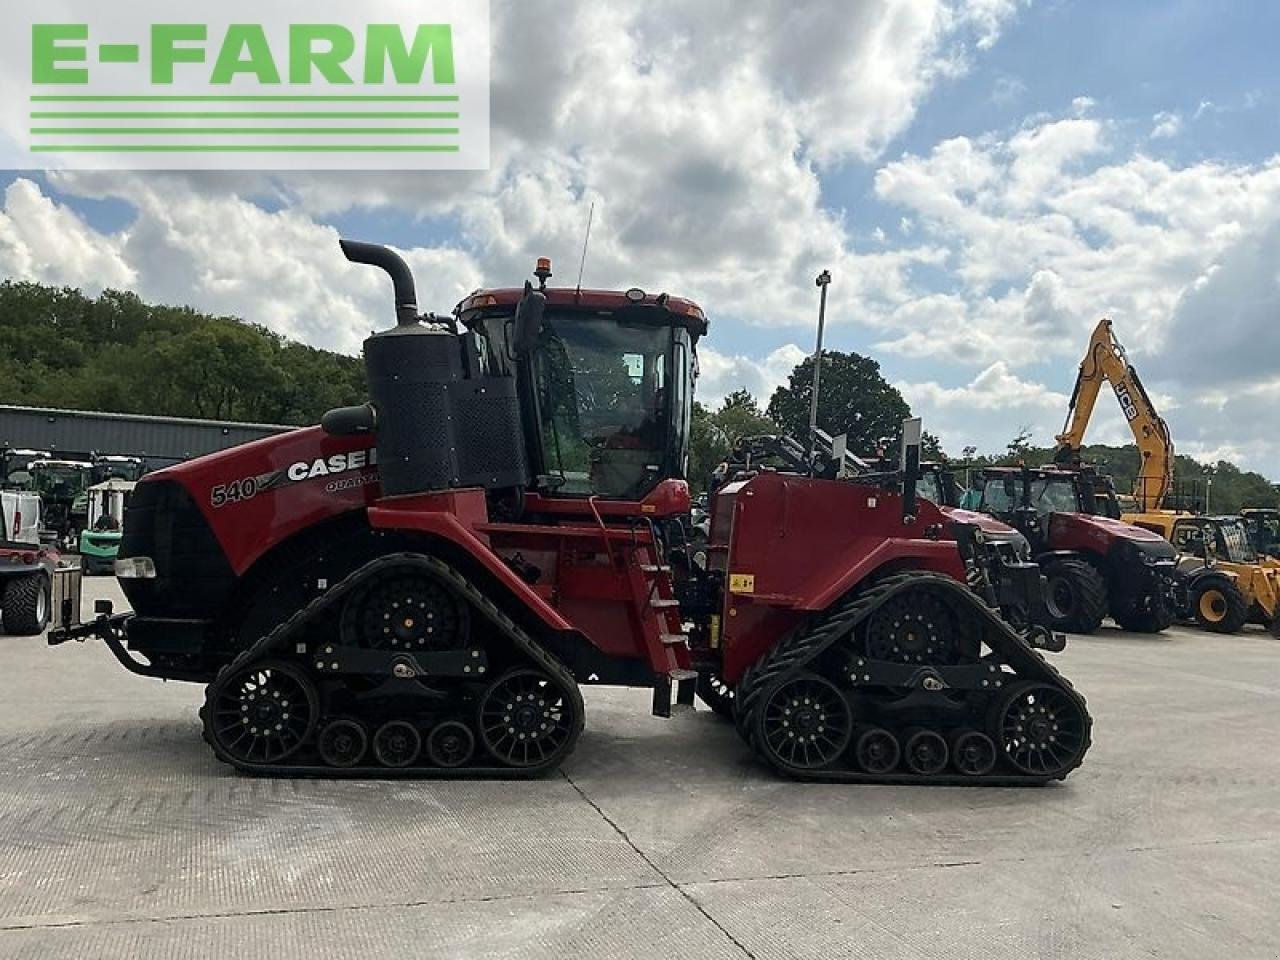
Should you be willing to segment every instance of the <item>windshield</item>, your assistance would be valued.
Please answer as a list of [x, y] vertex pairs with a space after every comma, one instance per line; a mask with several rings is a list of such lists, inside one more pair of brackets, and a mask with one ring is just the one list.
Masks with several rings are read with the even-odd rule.
[[1223, 560], [1236, 563], [1251, 563], [1256, 562], [1257, 558], [1253, 547], [1242, 523], [1222, 524], [1219, 531], [1219, 548]]
[[[687, 404], [687, 335], [668, 326], [624, 325], [612, 319], [550, 314], [544, 318], [535, 365], [545, 463], [548, 472], [563, 479], [557, 493], [639, 500], [664, 476], [684, 474], [684, 443], [671, 440], [683, 433], [666, 428], [673, 408], [678, 413]], [[670, 378], [670, 356], [680, 354], [680, 377]]]
[[[1029, 505], [1040, 514], [1059, 512], [1078, 512], [1075, 485], [1069, 478], [1042, 478], [1033, 479], [1029, 488]], [[996, 476], [987, 478], [983, 489], [981, 505], [983, 510], [996, 513], [1010, 512], [1019, 507], [1022, 488], [1021, 478], [1013, 476]]]
[[46, 467], [33, 464], [31, 473], [35, 490], [43, 495], [58, 497], [74, 497], [84, 492], [87, 486], [87, 471], [79, 468], [69, 467]]
[[933, 472], [925, 472], [919, 477], [917, 485], [917, 495], [922, 498], [928, 500], [936, 505], [942, 506], [946, 505], [941, 487], [940, 474]]
[[141, 478], [143, 471], [143, 466], [141, 462], [124, 461], [106, 461], [95, 464], [93, 468], [93, 478], [95, 483], [103, 482], [114, 479], [129, 481], [136, 481]]

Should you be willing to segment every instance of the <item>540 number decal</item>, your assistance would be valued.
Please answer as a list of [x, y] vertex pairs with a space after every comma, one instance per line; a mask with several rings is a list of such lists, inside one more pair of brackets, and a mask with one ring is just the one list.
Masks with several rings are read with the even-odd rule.
[[221, 507], [229, 503], [233, 503], [251, 499], [259, 492], [259, 479], [255, 477], [247, 477], [230, 483], [216, 485], [211, 489], [210, 498], [211, 505], [215, 508]]

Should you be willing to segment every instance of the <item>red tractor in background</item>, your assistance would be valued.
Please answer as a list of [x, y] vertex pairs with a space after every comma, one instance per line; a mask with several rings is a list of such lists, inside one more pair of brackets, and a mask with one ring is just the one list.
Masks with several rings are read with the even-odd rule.
[[138, 483], [123, 534], [117, 571], [134, 611], [62, 627], [49, 643], [101, 636], [124, 666], [140, 674], [205, 683], [204, 735], [218, 757], [245, 772], [324, 775], [511, 776], [553, 770], [573, 748], [583, 727], [582, 683], [653, 688], [655, 714], [669, 714], [672, 695], [691, 704], [698, 671], [712, 671], [733, 690], [736, 723], [755, 752], [785, 775], [843, 780], [1023, 784], [1063, 778], [1079, 765], [1090, 743], [1091, 722], [1083, 699], [995, 609], [1000, 590], [1038, 591], [1039, 571], [1032, 563], [991, 570], [974, 529], [956, 525], [915, 492], [916, 447], [901, 475], [844, 479], [765, 473], [728, 483], [714, 495], [707, 569], [688, 562], [681, 526], [691, 504], [684, 480], [697, 345], [708, 326], [699, 306], [665, 294], [549, 289], [550, 263], [539, 261], [538, 287], [476, 291], [446, 317], [418, 314], [412, 278], [401, 258], [381, 246], [343, 242], [347, 259], [380, 267], [393, 278], [398, 324], [364, 342], [370, 403], [329, 413], [321, 424], [152, 473]]
[[1177, 609], [1176, 550], [1160, 535], [1121, 520], [1119, 505], [1111, 481], [1086, 465], [1069, 469], [1012, 467], [984, 469], [980, 510], [1011, 524], [1026, 536], [1046, 578], [1046, 603], [1053, 629], [1085, 634], [1095, 632], [1108, 614], [1125, 630], [1150, 633], [1162, 631], [1173, 622]]

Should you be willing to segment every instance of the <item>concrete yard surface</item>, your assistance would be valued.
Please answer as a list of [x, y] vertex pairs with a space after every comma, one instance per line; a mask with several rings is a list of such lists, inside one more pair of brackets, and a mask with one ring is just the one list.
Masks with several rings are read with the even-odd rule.
[[[1176, 628], [1156, 638], [1105, 631], [1076, 639], [1054, 661], [1086, 696], [1095, 720], [1094, 745], [1082, 768], [1062, 784], [1040, 789], [926, 788], [800, 784], [779, 780], [751, 757], [730, 726], [705, 710], [664, 721], [648, 715], [648, 691], [587, 689], [587, 731], [560, 774], [532, 782], [343, 781], [246, 778], [218, 764], [201, 740], [196, 714], [201, 688], [133, 677], [97, 642], [48, 649], [41, 638], [1, 638], [0, 715], [0, 957], [403, 958], [407, 957], [1012, 958], [1274, 958], [1280, 948], [1280, 641], [1254, 628], [1235, 638]], [[113, 580], [94, 579], [85, 596], [119, 595]]]

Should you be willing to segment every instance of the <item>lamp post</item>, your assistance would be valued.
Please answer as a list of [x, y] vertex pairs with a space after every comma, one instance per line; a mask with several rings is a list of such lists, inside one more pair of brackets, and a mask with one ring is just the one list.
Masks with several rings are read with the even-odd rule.
[[814, 357], [814, 373], [811, 400], [809, 441], [808, 450], [809, 461], [812, 461], [816, 441], [816, 437], [822, 356], [827, 296], [827, 287], [831, 281], [831, 273], [825, 269], [816, 278], [815, 283], [820, 289], [820, 301], [817, 334], [817, 342]]

